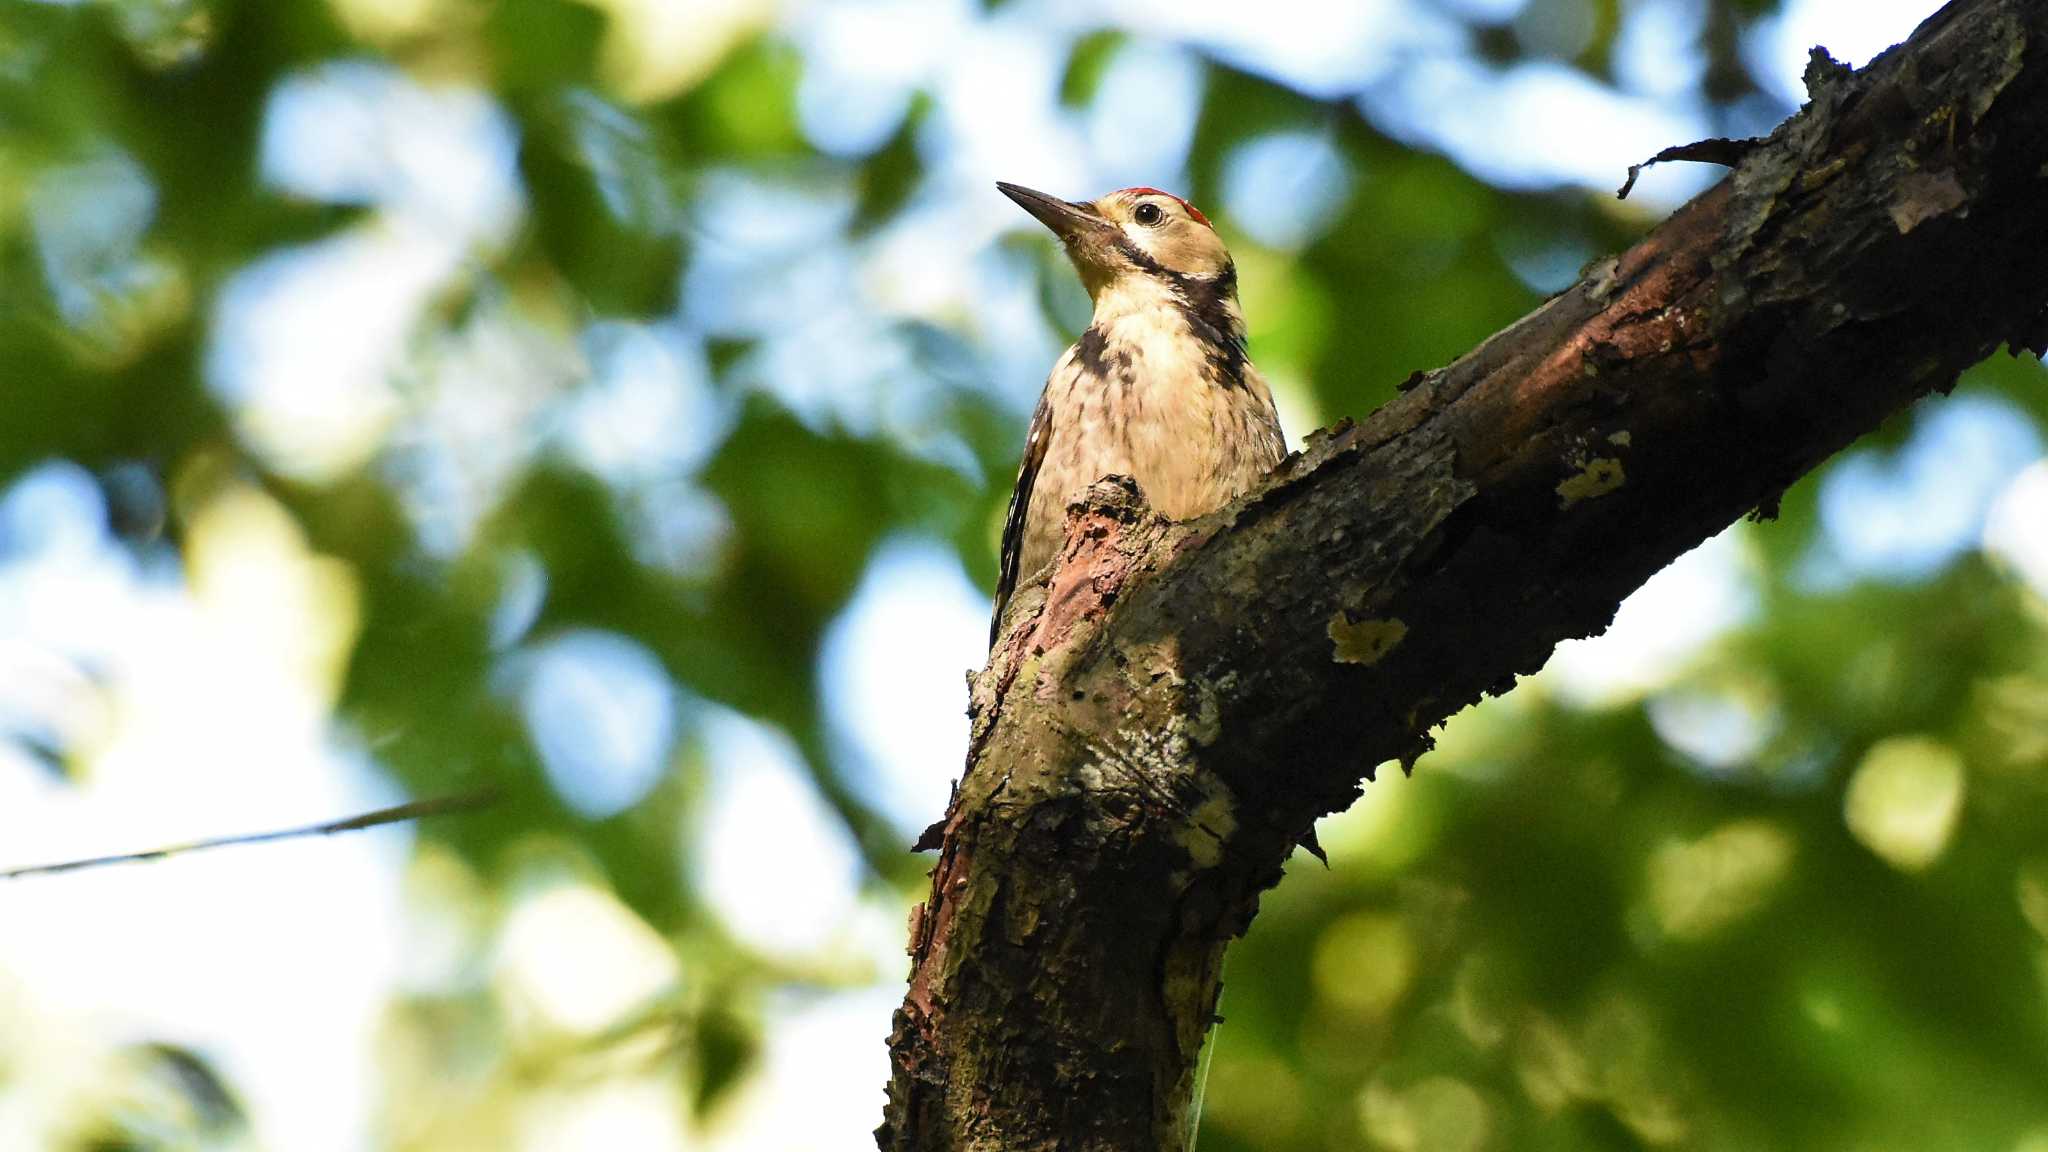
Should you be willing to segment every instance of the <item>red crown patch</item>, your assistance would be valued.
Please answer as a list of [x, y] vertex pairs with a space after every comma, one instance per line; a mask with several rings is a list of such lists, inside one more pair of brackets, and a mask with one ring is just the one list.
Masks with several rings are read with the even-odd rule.
[[1138, 186], [1120, 190], [1117, 195], [1132, 197], [1147, 195], [1155, 195], [1173, 200], [1181, 205], [1191, 218], [1213, 230], [1213, 226], [1209, 220], [1200, 210], [1183, 198], [1156, 188], [1145, 186]]

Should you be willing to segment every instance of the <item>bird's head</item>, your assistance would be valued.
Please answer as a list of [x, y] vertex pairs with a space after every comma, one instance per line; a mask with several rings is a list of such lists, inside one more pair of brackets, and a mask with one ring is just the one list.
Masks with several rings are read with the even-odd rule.
[[998, 189], [1040, 221], [1060, 239], [1092, 298], [1100, 298], [1104, 290], [1131, 277], [1150, 277], [1172, 282], [1216, 282], [1232, 272], [1232, 258], [1206, 217], [1192, 205], [1176, 196], [1146, 186], [1122, 189], [1090, 202], [1068, 202], [1016, 184], [998, 182]]

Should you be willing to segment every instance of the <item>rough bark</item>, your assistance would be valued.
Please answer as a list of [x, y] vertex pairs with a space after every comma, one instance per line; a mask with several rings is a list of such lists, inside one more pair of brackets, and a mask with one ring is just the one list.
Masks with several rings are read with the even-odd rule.
[[2006, 343], [2040, 351], [2048, 325], [2048, 0], [1958, 0], [1859, 74], [1816, 56], [1809, 106], [1741, 161], [1732, 176], [1554, 300], [1445, 369], [1425, 374], [1368, 420], [1319, 433], [1259, 491], [1212, 518], [1170, 525], [1151, 517], [1129, 485], [1101, 484], [1071, 515], [1069, 540], [1041, 602], [1018, 609], [972, 690], [973, 734], [966, 772], [944, 822], [930, 898], [911, 922], [912, 975], [891, 1041], [894, 1071], [879, 1143], [884, 1149], [1165, 1149], [1183, 1147], [1195, 1060], [1217, 1000], [1220, 959], [1315, 818], [1350, 804], [1372, 765], [1424, 752], [1433, 724], [1540, 666], [1558, 641], [1603, 630], [1623, 596], [1672, 559], [1748, 511], [1768, 512], [1786, 485], [1856, 437]]

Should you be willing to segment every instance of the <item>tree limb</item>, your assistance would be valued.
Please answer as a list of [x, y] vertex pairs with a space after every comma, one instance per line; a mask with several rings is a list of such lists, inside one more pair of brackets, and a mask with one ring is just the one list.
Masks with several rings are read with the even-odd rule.
[[1259, 491], [1214, 517], [1177, 525], [1151, 518], [1129, 484], [1105, 483], [1071, 513], [1069, 539], [1040, 607], [1016, 614], [973, 687], [970, 760], [947, 816], [930, 898], [911, 920], [911, 980], [891, 1038], [893, 1073], [879, 1144], [886, 1149], [1167, 1149], [1184, 1145], [1195, 1060], [1215, 1006], [1221, 957], [1314, 819], [1349, 805], [1376, 763], [1420, 756], [1432, 725], [1541, 666], [1557, 641], [1602, 631], [1622, 598], [1665, 564], [1750, 510], [1769, 511], [1784, 488], [1839, 448], [1997, 349], [2048, 346], [2048, 1], [1956, 0], [1862, 72], [1819, 75], [1809, 105], [1741, 161], [1732, 176], [1552, 301], [1358, 423], [1319, 433]]

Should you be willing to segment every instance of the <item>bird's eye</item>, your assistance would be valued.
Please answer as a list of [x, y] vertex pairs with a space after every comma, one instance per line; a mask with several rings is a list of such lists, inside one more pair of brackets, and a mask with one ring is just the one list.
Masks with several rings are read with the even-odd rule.
[[1137, 223], [1147, 226], [1156, 226], [1163, 221], [1164, 215], [1159, 206], [1153, 203], [1148, 202], [1137, 205], [1133, 213], [1133, 217]]

